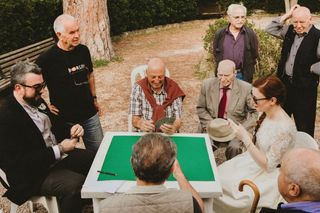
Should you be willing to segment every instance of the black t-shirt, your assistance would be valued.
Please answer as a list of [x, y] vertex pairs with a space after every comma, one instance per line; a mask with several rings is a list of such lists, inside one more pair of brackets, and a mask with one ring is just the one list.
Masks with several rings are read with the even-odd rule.
[[51, 48], [39, 57], [36, 62], [42, 69], [44, 79], [47, 83], [50, 96], [50, 102], [60, 110], [59, 115], [64, 121], [76, 123], [87, 120], [94, 115], [97, 111], [95, 107], [88, 80], [89, 75], [93, 70], [90, 53], [86, 46], [80, 44], [70, 51], [65, 51], [61, 49], [56, 45]]

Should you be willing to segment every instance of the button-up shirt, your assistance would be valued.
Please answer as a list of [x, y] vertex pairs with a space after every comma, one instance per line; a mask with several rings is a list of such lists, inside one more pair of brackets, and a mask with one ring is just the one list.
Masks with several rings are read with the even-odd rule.
[[[133, 88], [130, 99], [130, 106], [129, 113], [136, 116], [140, 116], [144, 119], [147, 120], [152, 120], [153, 110], [151, 106], [147, 100], [141, 86], [136, 83]], [[173, 101], [171, 105], [170, 105], [165, 109], [166, 117], [172, 117], [181, 118], [182, 110], [182, 99], [183, 98], [179, 97]], [[158, 105], [162, 105], [167, 95], [167, 94], [163, 87], [160, 92], [157, 93], [156, 91], [152, 90], [153, 92], [153, 97], [155, 98], [156, 102]]]
[[61, 158], [61, 154], [58, 145], [57, 147], [57, 142], [55, 137], [51, 130], [52, 125], [49, 117], [45, 114], [39, 111], [38, 108], [31, 106], [27, 104], [21, 104], [24, 109], [28, 114], [38, 128], [42, 135], [46, 145], [46, 147], [52, 147], [54, 152], [55, 157], [56, 159], [60, 159]]
[[245, 30], [243, 27], [240, 31], [236, 38], [235, 38], [229, 30], [229, 28], [226, 28], [225, 33], [225, 35], [223, 45], [223, 59], [228, 59], [234, 61], [236, 65], [236, 69], [240, 69], [242, 68], [244, 55], [245, 44], [244, 40], [245, 36]]

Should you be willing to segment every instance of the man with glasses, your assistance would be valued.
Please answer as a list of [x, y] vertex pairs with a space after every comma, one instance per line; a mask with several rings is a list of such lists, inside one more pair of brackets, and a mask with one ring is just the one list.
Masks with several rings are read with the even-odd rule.
[[[317, 101], [317, 90], [319, 82], [320, 64], [320, 31], [311, 22], [312, 17], [309, 9], [295, 4], [287, 13], [282, 16], [275, 19], [266, 27], [266, 31], [270, 34], [276, 37], [284, 40], [282, 47], [281, 57], [278, 66], [277, 75], [286, 86], [287, 94], [287, 98], [284, 104], [284, 109], [290, 117], [292, 114], [298, 131], [302, 131], [314, 136]], [[285, 22], [290, 19], [291, 19], [292, 24], [288, 25]]]
[[11, 74], [11, 84], [13, 88], [13, 94], [6, 98], [0, 107], [0, 167], [6, 174], [10, 186], [4, 195], [13, 202], [20, 205], [26, 201], [32, 196], [56, 196], [59, 202], [60, 212], [81, 212], [82, 206], [80, 191], [95, 155], [93, 151], [78, 149], [75, 147], [79, 139], [83, 134], [84, 130], [78, 123], [69, 128], [59, 121], [59, 118], [50, 112], [47, 105], [41, 97], [44, 91], [46, 84], [43, 79], [41, 69], [35, 64], [27, 62], [20, 62], [12, 67]]
[[[217, 78], [206, 79], [203, 83], [197, 105], [197, 112], [200, 122], [199, 132], [205, 132], [208, 125], [213, 119], [218, 118], [231, 119], [242, 124], [248, 131], [252, 133], [258, 117], [258, 113], [254, 108], [251, 93], [252, 86], [248, 83], [238, 79], [236, 77], [235, 63], [230, 60], [223, 60], [218, 65]], [[214, 149], [228, 145], [225, 153], [227, 160], [228, 160], [239, 154], [243, 151], [244, 147], [236, 138], [227, 143], [222, 143], [213, 141], [212, 145]]]
[[213, 53], [217, 64], [224, 59], [228, 59], [234, 61], [236, 65], [237, 74], [237, 78], [252, 83], [253, 75], [255, 70], [255, 66], [258, 56], [258, 42], [257, 37], [254, 31], [250, 28], [244, 25], [246, 20], [246, 16], [247, 10], [243, 5], [237, 4], [231, 4], [228, 8], [227, 13], [228, 17], [229, 25], [217, 31], [214, 38], [213, 47]]
[[54, 22], [54, 30], [58, 38], [57, 44], [41, 55], [35, 62], [42, 68], [44, 79], [47, 81], [51, 104], [49, 106], [51, 112], [59, 116], [66, 124], [72, 125], [79, 122], [84, 128], [84, 133], [83, 140], [87, 149], [96, 151], [101, 143], [103, 137], [103, 133], [98, 114], [99, 106], [97, 101], [94, 76], [90, 53], [88, 48], [80, 43], [80, 39], [79, 24], [75, 18], [67, 14], [63, 14], [56, 18]]

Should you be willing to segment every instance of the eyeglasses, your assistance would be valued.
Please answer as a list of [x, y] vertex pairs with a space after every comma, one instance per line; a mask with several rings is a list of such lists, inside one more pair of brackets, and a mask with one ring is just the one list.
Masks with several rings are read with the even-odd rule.
[[39, 84], [32, 85], [30, 86], [31, 85], [19, 84], [22, 85], [24, 87], [31, 88], [35, 89], [38, 93], [39, 92], [44, 88], [46, 87], [46, 82], [45, 81]]
[[258, 104], [258, 101], [264, 100], [268, 100], [271, 99], [266, 97], [264, 98], [256, 98], [256, 97], [252, 95], [252, 98], [255, 104]]

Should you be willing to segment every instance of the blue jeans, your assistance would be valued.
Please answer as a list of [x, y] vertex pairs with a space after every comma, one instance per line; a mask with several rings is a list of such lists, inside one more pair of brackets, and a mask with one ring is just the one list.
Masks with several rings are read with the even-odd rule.
[[[84, 130], [83, 140], [85, 145], [86, 149], [91, 150], [96, 152], [98, 149], [102, 141], [103, 137], [103, 132], [101, 124], [99, 118], [98, 113], [96, 114], [90, 118], [84, 121], [79, 123], [83, 128]], [[70, 125], [75, 125], [72, 123], [67, 123]]]

